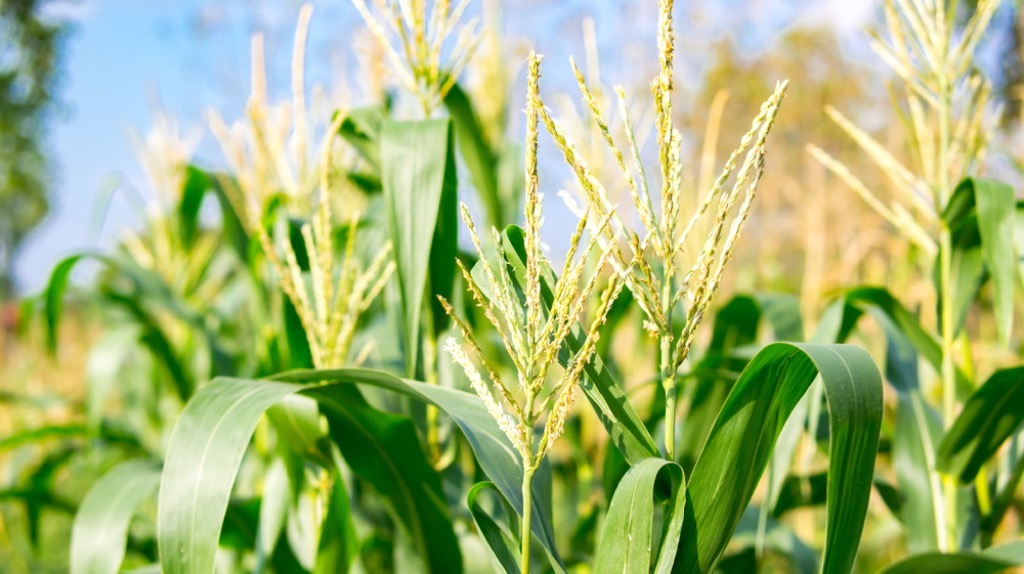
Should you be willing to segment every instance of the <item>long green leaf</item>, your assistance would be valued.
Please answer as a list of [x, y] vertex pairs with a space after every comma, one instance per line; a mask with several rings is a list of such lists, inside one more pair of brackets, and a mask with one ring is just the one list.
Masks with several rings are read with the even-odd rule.
[[681, 560], [676, 572], [710, 572], [721, 556], [749, 501], [766, 466], [775, 441], [788, 417], [817, 375], [821, 376], [829, 409], [830, 446], [826, 536], [822, 567], [824, 572], [849, 572], [855, 559], [869, 500], [882, 414], [882, 385], [880, 375], [870, 356], [862, 349], [847, 345], [815, 345], [774, 343], [758, 353], [743, 372], [726, 402], [691, 475], [687, 488], [693, 511], [687, 514], [681, 539]]
[[71, 537], [71, 574], [114, 574], [119, 572], [125, 553], [129, 525], [139, 506], [153, 495], [160, 483], [160, 468], [149, 461], [128, 461], [118, 465], [104, 475], [90, 488], [77, 512], [73, 523]]
[[[1013, 322], [1013, 298], [1017, 275], [1014, 232], [1016, 205], [1015, 192], [1009, 185], [993, 180], [974, 178], [967, 178], [958, 185], [943, 214], [943, 218], [955, 236], [967, 238], [976, 235], [980, 246], [980, 257], [992, 281], [994, 297], [994, 307], [1000, 339], [1005, 343], [1009, 340]], [[978, 282], [977, 274], [980, 270], [974, 264], [968, 271], [976, 276], [968, 277], [957, 283]], [[973, 247], [968, 244], [965, 249]]]
[[[410, 435], [411, 426], [389, 424], [393, 415], [384, 416], [376, 426], [365, 420], [352, 421], [364, 406], [352, 398], [350, 384], [359, 383], [393, 391], [439, 406], [448, 413], [465, 433], [482, 467], [519, 513], [522, 507], [520, 487], [522, 472], [514, 449], [476, 396], [457, 390], [399, 379], [387, 373], [361, 369], [346, 369], [326, 371], [299, 371], [279, 376], [279, 381], [218, 378], [201, 388], [183, 411], [172, 436], [161, 484], [159, 530], [162, 563], [166, 573], [212, 572], [217, 537], [232, 486], [248, 442], [262, 413], [286, 396], [299, 392], [315, 398], [325, 409], [332, 435], [344, 455], [346, 445], [374, 434], [377, 442]], [[423, 473], [415, 470], [405, 475], [412, 453], [400, 450], [379, 455], [398, 467], [388, 475], [393, 486], [376, 481], [378, 488], [407, 492], [408, 500], [391, 500], [396, 509], [410, 512], [397, 517], [405, 523], [418, 519], [421, 525], [408, 527], [414, 539], [419, 535], [432, 542], [418, 544], [435, 571], [456, 573], [459, 564], [450, 562], [457, 553], [445, 544], [452, 532], [444, 511], [443, 496], [422, 481]], [[548, 551], [558, 572], [564, 571], [555, 548], [550, 523], [550, 500], [537, 488], [533, 493], [536, 510], [530, 527]], [[358, 432], [358, 439], [348, 441], [342, 432]]]
[[414, 122], [385, 121], [382, 129], [380, 150], [382, 165], [382, 177], [391, 237], [402, 299], [407, 375], [415, 375], [421, 336], [421, 318], [429, 279], [430, 296], [426, 303], [433, 309], [434, 324], [429, 327], [436, 332], [443, 326], [446, 315], [436, 304], [435, 294], [450, 297], [456, 270], [457, 240], [457, 183], [450, 120], [427, 120]]
[[942, 439], [938, 452], [938, 464], [940, 470], [956, 476], [964, 483], [972, 482], [982, 466], [1024, 422], [1024, 411], [1021, 407], [1024, 402], [1024, 366], [996, 371], [969, 399], [957, 419]]
[[704, 355], [695, 367], [691, 405], [683, 423], [683, 431], [679, 446], [680, 458], [685, 469], [692, 469], [718, 414], [736, 379], [735, 373], [741, 372], [748, 361], [744, 358], [735, 356], [736, 348], [755, 343], [762, 316], [761, 307], [753, 297], [741, 295], [733, 298], [715, 312], [712, 330], [712, 338]]
[[[385, 372], [365, 369], [323, 370], [296, 371], [275, 376], [274, 380], [298, 383], [306, 383], [326, 381], [338, 384], [358, 384], [372, 386], [408, 396], [418, 401], [436, 406], [449, 415], [466, 437], [481, 468], [520, 515], [523, 507], [521, 487], [523, 470], [517, 452], [476, 395], [450, 388], [402, 379]], [[550, 470], [548, 464], [542, 464], [534, 476], [531, 530], [543, 546], [557, 572], [564, 572], [563, 562], [555, 545], [551, 515]]]
[[892, 462], [901, 494], [903, 498], [899, 516], [906, 526], [907, 546], [910, 552], [920, 552], [937, 549], [946, 535], [940, 528], [945, 523], [939, 513], [946, 511], [942, 488], [937, 478], [935, 451], [942, 432], [941, 420], [937, 412], [929, 405], [920, 389], [918, 367], [918, 355], [909, 340], [885, 314], [877, 317], [886, 337], [886, 378], [897, 392], [896, 414], [892, 440]]
[[[878, 321], [887, 334], [896, 332], [900, 333], [926, 362], [938, 372], [941, 368], [942, 354], [940, 343], [923, 328], [917, 318], [899, 302], [899, 300], [883, 287], [864, 286], [847, 290], [838, 301], [825, 310], [819, 322], [819, 327], [810, 341], [817, 343], [841, 343], [847, 341], [857, 326], [859, 321], [867, 314]], [[965, 397], [973, 391], [974, 384], [961, 370], [957, 368], [957, 394]]]
[[521, 568], [518, 543], [510, 528], [500, 524], [484, 509], [480, 499], [481, 494], [489, 490], [499, 494], [500, 504], [507, 506], [506, 511], [509, 515], [515, 512], [508, 504], [507, 500], [502, 496], [494, 483], [485, 481], [476, 484], [472, 487], [467, 495], [467, 503], [473, 519], [490, 550], [496, 571], [502, 571], [508, 574], [520, 574]]
[[[671, 572], [679, 545], [679, 537], [682, 530], [686, 500], [682, 469], [678, 464], [662, 459], [650, 458], [635, 463], [621, 480], [612, 498], [604, 524], [595, 560], [595, 572], [649, 572], [654, 547], [654, 498], [667, 497], [668, 505], [663, 521], [664, 534], [660, 541], [660, 548], [655, 571], [661, 573]], [[657, 486], [671, 485], [671, 493], [658, 493]]]
[[[269, 407], [289, 395], [306, 389], [301, 385], [273, 382], [221, 378], [205, 386], [185, 408], [172, 435], [161, 485], [159, 527], [162, 564], [166, 572], [212, 572], [217, 540], [230, 492], [241, 461], [258, 420]], [[357, 447], [359, 460], [348, 459], [354, 470], [366, 472], [366, 476], [390, 501], [400, 522], [408, 529], [415, 546], [432, 572], [461, 572], [461, 557], [444, 506], [436, 504], [442, 496], [439, 480], [426, 463], [410, 421], [397, 417], [359, 416], [361, 405], [350, 405], [352, 388], [334, 387], [331, 392], [311, 387], [307, 393], [318, 399], [328, 420], [332, 436], [344, 453], [346, 448]], [[360, 430], [346, 439], [335, 434]], [[377, 423], [372, 429], [364, 425]]]

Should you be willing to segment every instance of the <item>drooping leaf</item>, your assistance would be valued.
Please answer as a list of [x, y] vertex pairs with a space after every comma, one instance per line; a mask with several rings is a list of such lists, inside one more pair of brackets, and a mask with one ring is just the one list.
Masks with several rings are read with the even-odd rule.
[[[993, 286], [994, 308], [1000, 338], [1004, 343], [1008, 342], [1012, 330], [1013, 316], [1013, 296], [1017, 281], [1014, 229], [1016, 210], [1015, 192], [1009, 185], [993, 180], [974, 178], [966, 178], [957, 186], [942, 216], [952, 233], [956, 250], [963, 252], [960, 259], [968, 258], [975, 261], [962, 267], [962, 271], [969, 275], [955, 280], [956, 285], [966, 286], [980, 281], [978, 260], [983, 261]], [[975, 249], [981, 250], [977, 256], [966, 254]], [[965, 307], [964, 301], [957, 301], [958, 307]], [[968, 295], [973, 298], [974, 290]]]
[[826, 537], [822, 560], [824, 572], [849, 572], [855, 559], [869, 499], [882, 414], [882, 383], [878, 370], [865, 350], [850, 345], [816, 345], [776, 343], [766, 347], [756, 355], [741, 375], [723, 408], [687, 484], [687, 495], [694, 511], [687, 513], [681, 538], [680, 560], [676, 572], [710, 572], [725, 549], [766, 466], [776, 439], [789, 415], [817, 375], [821, 375], [829, 410], [830, 447]]
[[303, 391], [317, 400], [328, 421], [331, 435], [355, 472], [362, 472], [388, 500], [431, 572], [461, 572], [461, 554], [441, 497], [440, 480], [427, 463], [410, 420], [381, 412], [365, 413], [368, 408], [351, 386], [324, 387], [268, 381], [219, 378], [204, 386], [185, 407], [172, 435], [161, 483], [159, 506], [159, 534], [162, 566], [168, 574], [182, 572], [198, 573], [213, 572], [216, 542], [235, 477], [258, 420], [269, 407], [285, 397]]
[[489, 490], [498, 493], [499, 504], [506, 507], [506, 514], [511, 516], [515, 512], [493, 482], [484, 482], [476, 483], [467, 494], [467, 502], [470, 512], [479, 531], [490, 549], [492, 561], [496, 571], [502, 571], [506, 574], [520, 574], [521, 567], [517, 537], [512, 533], [513, 528], [501, 524], [492, 517], [483, 506], [480, 498], [481, 494]]
[[[844, 292], [839, 300], [825, 310], [819, 322], [819, 327], [810, 341], [817, 343], [841, 343], [847, 341], [857, 326], [859, 321], [867, 314], [876, 320], [887, 334], [899, 332], [926, 362], [938, 372], [941, 368], [942, 352], [939, 342], [923, 328], [917, 318], [898, 301], [886, 288], [866, 286], [853, 288]], [[974, 383], [958, 368], [956, 374], [958, 395], [966, 396], [973, 391]]]
[[[523, 471], [517, 452], [476, 395], [450, 388], [402, 379], [385, 372], [366, 369], [322, 370], [297, 371], [274, 376], [274, 380], [308, 384], [323, 381], [341, 385], [360, 384], [388, 390], [438, 407], [452, 419], [466, 437], [481, 468], [518, 513], [522, 513], [523, 503], [521, 487]], [[564, 565], [555, 543], [552, 523], [551, 476], [550, 467], [543, 462], [533, 477], [531, 530], [546, 551], [556, 572], [564, 573]]]
[[[948, 534], [939, 532], [937, 527], [942, 523], [937, 514], [943, 511], [943, 495], [936, 479], [936, 448], [941, 435], [941, 422], [922, 394], [918, 379], [918, 356], [925, 359], [937, 372], [941, 368], [942, 352], [938, 342], [922, 328], [915, 317], [885, 289], [872, 287], [859, 287], [846, 292], [841, 300], [829, 309], [816, 336], [821, 341], [832, 335], [835, 342], [843, 342], [851, 335], [861, 317], [867, 314], [874, 318], [884, 334], [886, 342], [886, 378], [897, 393], [896, 418], [893, 443], [893, 460], [900, 490], [903, 499], [899, 515], [907, 526], [908, 545], [913, 549], [922, 551], [937, 548], [941, 538]], [[957, 369], [957, 395], [965, 395], [972, 385], [968, 378]]]
[[431, 306], [433, 320], [431, 337], [444, 327], [447, 316], [437, 302], [435, 295], [450, 296], [456, 271], [455, 258], [457, 254], [457, 183], [450, 120], [425, 120], [414, 122], [385, 121], [381, 131], [381, 146], [382, 178], [390, 231], [402, 301], [407, 374], [412, 377], [416, 372], [421, 333], [421, 319], [424, 303]]
[[938, 449], [938, 468], [944, 472], [957, 476], [962, 483], [972, 482], [983, 464], [998, 451], [1001, 445], [1024, 424], [1024, 411], [1021, 407], [1024, 402], [1024, 366], [997, 371], [970, 397], [952, 426], [943, 437]]
[[[672, 571], [679, 545], [679, 537], [683, 527], [686, 499], [682, 468], [674, 463], [660, 458], [649, 458], [633, 464], [618, 485], [611, 501], [597, 548], [594, 567], [596, 572], [651, 572], [652, 553], [655, 548], [659, 549], [654, 572], [667, 573]], [[654, 515], [656, 497], [667, 500], [660, 540], [655, 540]], [[657, 487], [669, 484], [672, 491], [658, 493]]]
[[160, 482], [160, 467], [151, 462], [133, 460], [119, 464], [94, 483], [85, 497], [75, 516], [71, 536], [70, 574], [116, 574], [120, 569], [125, 553], [129, 525], [139, 506], [154, 494]]
[[[452, 389], [403, 380], [383, 372], [361, 369], [318, 371], [300, 371], [278, 376], [277, 381], [218, 378], [201, 388], [185, 408], [172, 436], [161, 484], [159, 530], [162, 563], [166, 573], [212, 571], [217, 537], [234, 480], [248, 443], [262, 413], [284, 397], [298, 392], [318, 400], [328, 418], [331, 434], [348, 461], [345, 437], [339, 433], [359, 431], [361, 441], [373, 434], [378, 442], [394, 437], [414, 436], [412, 426], [383, 416], [373, 429], [366, 420], [357, 425], [353, 420], [364, 406], [351, 399], [352, 384], [363, 384], [394, 391], [437, 406], [449, 414], [466, 435], [483, 469], [519, 513], [522, 507], [520, 484], [523, 473], [514, 449], [476, 396]], [[406, 524], [417, 520], [420, 526], [407, 526], [413, 539], [425, 540], [417, 545], [434, 571], [453, 572], [459, 566], [458, 553], [440, 492], [433, 493], [422, 472], [407, 467], [412, 456], [404, 443], [393, 452], [379, 453], [397, 467], [387, 478], [395, 484], [382, 484], [379, 477], [375, 483], [379, 488], [405, 492], [405, 500], [391, 503], [409, 513], [397, 517]], [[539, 485], [533, 492], [535, 508], [531, 528], [550, 555], [556, 571], [563, 572], [550, 525], [550, 495], [544, 495]], [[546, 469], [542, 466], [534, 480], [543, 486]], [[359, 447], [381, 452], [374, 444]], [[351, 426], [343, 427], [341, 419], [347, 419]]]

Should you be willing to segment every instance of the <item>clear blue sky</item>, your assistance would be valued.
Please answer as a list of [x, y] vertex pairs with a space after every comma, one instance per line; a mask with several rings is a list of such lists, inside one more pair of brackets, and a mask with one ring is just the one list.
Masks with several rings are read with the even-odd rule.
[[[52, 11], [73, 24], [65, 46], [60, 109], [52, 122], [48, 145], [52, 151], [57, 176], [50, 218], [33, 233], [15, 263], [15, 273], [23, 293], [40, 289], [57, 260], [78, 250], [108, 247], [118, 232], [139, 220], [122, 196], [114, 198], [101, 228], [100, 222], [106, 195], [117, 180], [145, 195], [145, 182], [130, 143], [128, 129], [145, 133], [155, 111], [162, 110], [176, 117], [184, 129], [204, 130], [203, 111], [215, 107], [229, 120], [240, 116], [248, 91], [249, 36], [256, 31], [265, 32], [271, 84], [286, 87], [293, 26], [301, 3], [291, 0], [83, 0], [68, 5], [57, 0]], [[559, 70], [571, 53], [583, 57], [580, 23], [585, 14], [595, 17], [606, 81], [626, 84], [639, 81], [621, 46], [653, 44], [655, 2], [632, 0], [506, 0], [506, 36], [528, 43], [545, 55], [548, 78], [567, 77], [567, 70]], [[679, 25], [681, 49], [699, 48], [702, 42], [729, 29], [749, 43], [765, 45], [784, 27], [801, 21], [826, 22], [853, 33], [871, 16], [870, 1], [716, 0], [713, 5], [695, 0], [681, 3]], [[309, 81], [330, 85], [341, 67], [352, 64], [349, 37], [358, 23], [348, 0], [315, 1], [308, 64]], [[197, 152], [201, 162], [216, 163], [220, 154], [206, 135]]]

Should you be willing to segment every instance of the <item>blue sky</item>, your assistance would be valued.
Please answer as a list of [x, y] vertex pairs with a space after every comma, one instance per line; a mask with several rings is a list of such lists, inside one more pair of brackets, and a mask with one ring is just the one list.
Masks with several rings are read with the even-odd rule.
[[[255, 30], [266, 33], [270, 85], [287, 86], [292, 30], [301, 3], [291, 0], [172, 0], [84, 0], [69, 4], [57, 0], [50, 10], [73, 24], [64, 52], [60, 107], [51, 124], [49, 143], [57, 173], [50, 218], [32, 234], [15, 263], [15, 273], [23, 292], [33, 292], [43, 285], [51, 268], [61, 257], [85, 249], [102, 249], [116, 238], [117, 230], [133, 225], [138, 219], [123, 196], [115, 196], [103, 218], [106, 199], [112, 188], [137, 189], [145, 197], [145, 183], [127, 133], [131, 128], [144, 134], [155, 113], [162, 110], [176, 117], [184, 129], [204, 130], [203, 112], [214, 107], [230, 120], [239, 116], [248, 93], [249, 37]], [[583, 57], [580, 20], [586, 14], [595, 19], [607, 80], [619, 83], [635, 82], [623, 45], [653, 42], [653, 1], [619, 0], [506, 0], [503, 24], [509, 37], [533, 46], [546, 55], [547, 77], [567, 76], [567, 70], [559, 70], [571, 53]], [[681, 49], [694, 48], [728, 29], [756, 48], [766, 46], [784, 27], [796, 23], [829, 24], [854, 35], [872, 14], [869, 2], [768, 0], [723, 0], [712, 3], [681, 1], [679, 25]], [[310, 82], [331, 85], [352, 66], [350, 38], [358, 22], [348, 0], [314, 2], [307, 73]], [[197, 151], [199, 162], [216, 163], [219, 155], [209, 136], [204, 136]]]

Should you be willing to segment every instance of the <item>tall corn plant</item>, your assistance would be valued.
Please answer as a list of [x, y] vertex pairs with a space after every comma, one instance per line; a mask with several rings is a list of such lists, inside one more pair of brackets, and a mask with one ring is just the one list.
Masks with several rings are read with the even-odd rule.
[[[826, 110], [831, 119], [869, 155], [892, 185], [888, 195], [869, 188], [841, 163], [813, 144], [808, 151], [889, 222], [894, 230], [913, 246], [932, 274], [936, 311], [926, 328], [887, 291], [856, 287], [827, 313], [845, 325], [831, 333], [843, 340], [865, 310], [880, 319], [887, 341], [887, 374], [898, 396], [893, 442], [893, 463], [905, 501], [899, 515], [905, 525], [907, 546], [912, 552], [939, 551], [912, 558], [894, 570], [907, 571], [945, 560], [963, 560], [965, 570], [985, 567], [991, 557], [963, 552], [976, 547], [987, 548], [1015, 496], [1022, 468], [1015, 451], [996, 457], [1003, 443], [1019, 431], [1023, 418], [1003, 405], [1016, 396], [1021, 379], [1019, 367], [997, 370], [981, 385], [974, 364], [976, 341], [967, 320], [975, 301], [991, 300], [993, 315], [982, 325], [993, 325], [1002, 345], [1011, 341], [1018, 276], [1013, 238], [1017, 205], [1013, 189], [1001, 182], [976, 178], [987, 148], [992, 121], [990, 87], [974, 66], [974, 53], [1000, 3], [996, 1], [978, 2], [964, 26], [957, 27], [958, 2], [885, 1], [886, 38], [874, 41], [875, 50], [894, 72], [903, 97], [896, 108], [909, 144], [905, 162], [835, 108]], [[937, 372], [938, 410], [932, 408], [916, 367], [919, 355]]]

